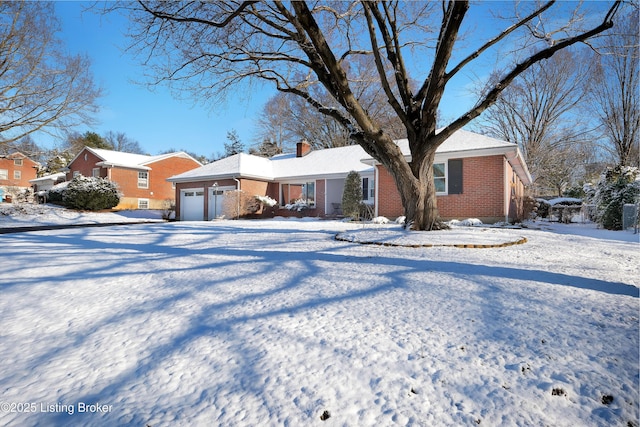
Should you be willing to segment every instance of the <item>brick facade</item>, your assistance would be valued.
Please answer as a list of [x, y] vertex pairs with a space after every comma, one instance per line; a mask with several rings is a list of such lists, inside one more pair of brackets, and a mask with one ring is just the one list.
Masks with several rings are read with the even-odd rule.
[[37, 171], [39, 164], [20, 152], [16, 152], [5, 156], [0, 156], [0, 169], [1, 173], [0, 178], [0, 186], [8, 190], [12, 188], [17, 188], [26, 189], [31, 187], [31, 183], [29, 181], [37, 177]]
[[[522, 209], [522, 200], [524, 196], [524, 186], [502, 154], [482, 157], [471, 157], [463, 159], [463, 190], [462, 194], [437, 195], [439, 215], [445, 220], [454, 219], [478, 218], [485, 222], [490, 223], [505, 220], [507, 214], [511, 220], [517, 218]], [[383, 166], [376, 166], [378, 182], [378, 215], [394, 218], [403, 215], [403, 210], [400, 196], [396, 188], [395, 182], [389, 172]], [[508, 191], [510, 199], [507, 204], [505, 195]]]
[[[326, 215], [325, 203], [326, 183], [325, 179], [315, 180], [316, 207], [299, 212], [287, 210], [277, 205], [270, 209], [262, 209], [254, 214], [263, 217], [271, 217], [275, 216], [292, 217], [303, 216], [322, 217]], [[220, 180], [209, 180], [185, 183], [177, 183], [175, 189], [176, 211], [176, 218], [180, 218], [181, 209], [180, 202], [180, 191], [190, 189], [203, 189], [204, 193], [204, 218], [208, 218], [209, 196], [215, 182], [219, 188], [226, 187], [237, 187], [236, 181], [232, 179], [222, 179]], [[253, 196], [257, 195], [268, 196], [275, 200], [280, 200], [280, 184], [276, 182], [271, 182], [242, 178], [239, 179], [241, 190], [249, 196]]]
[[[166, 157], [152, 162], [146, 163], [138, 168], [132, 167], [111, 166], [107, 167], [96, 165], [104, 160], [85, 148], [68, 166], [67, 180], [71, 180], [75, 174], [92, 177], [96, 168], [99, 177], [108, 179], [117, 184], [122, 195], [120, 202], [114, 209], [139, 209], [139, 199], [148, 199], [148, 209], [164, 209], [167, 201], [174, 202], [176, 193], [173, 184], [167, 181], [168, 177], [182, 173], [200, 166], [200, 164], [191, 158], [178, 155]], [[147, 172], [147, 183], [146, 187], [138, 185], [139, 172]]]

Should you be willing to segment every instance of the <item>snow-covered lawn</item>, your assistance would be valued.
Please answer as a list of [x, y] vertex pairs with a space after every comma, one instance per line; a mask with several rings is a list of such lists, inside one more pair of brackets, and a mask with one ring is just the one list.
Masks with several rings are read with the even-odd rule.
[[[468, 425], [638, 426], [640, 246], [631, 233], [610, 234], [578, 225], [495, 231], [528, 239], [526, 244], [490, 249], [466, 249], [450, 247], [415, 248], [363, 245], [334, 239], [337, 232], [357, 239], [409, 237], [395, 225], [358, 225], [329, 221], [268, 220], [143, 224], [97, 228], [81, 228], [0, 235], [0, 361], [0, 425], [139, 425], [309, 426]], [[480, 227], [463, 230], [475, 234], [494, 232]]]

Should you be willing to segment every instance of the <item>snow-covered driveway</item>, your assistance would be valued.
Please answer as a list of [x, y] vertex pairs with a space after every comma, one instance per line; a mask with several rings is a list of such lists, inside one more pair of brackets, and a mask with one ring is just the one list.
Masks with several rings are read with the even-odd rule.
[[0, 235], [0, 402], [0, 425], [222, 425], [226, 426], [285, 425], [425, 425], [555, 425], [638, 425], [640, 251], [637, 243], [531, 230], [516, 230], [528, 239], [528, 244], [492, 249], [380, 247], [335, 241], [334, 234], [351, 228], [366, 233], [375, 228], [328, 221], [271, 221], [151, 224]]

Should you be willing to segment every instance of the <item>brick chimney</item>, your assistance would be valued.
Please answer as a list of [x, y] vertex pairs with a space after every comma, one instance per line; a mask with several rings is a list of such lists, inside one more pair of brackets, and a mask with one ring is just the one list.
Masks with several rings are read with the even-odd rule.
[[296, 144], [296, 157], [302, 157], [306, 155], [310, 152], [311, 152], [311, 146], [306, 140], [302, 140]]

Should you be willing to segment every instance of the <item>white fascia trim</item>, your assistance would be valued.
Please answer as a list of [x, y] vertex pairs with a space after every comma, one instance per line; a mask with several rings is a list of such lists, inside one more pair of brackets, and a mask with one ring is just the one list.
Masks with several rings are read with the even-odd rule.
[[147, 166], [139, 165], [126, 165], [114, 163], [113, 162], [101, 161], [103, 162], [98, 162], [94, 165], [99, 166], [106, 168], [111, 168], [115, 167], [128, 169], [139, 170], [148, 171], [152, 170], [152, 168]]

